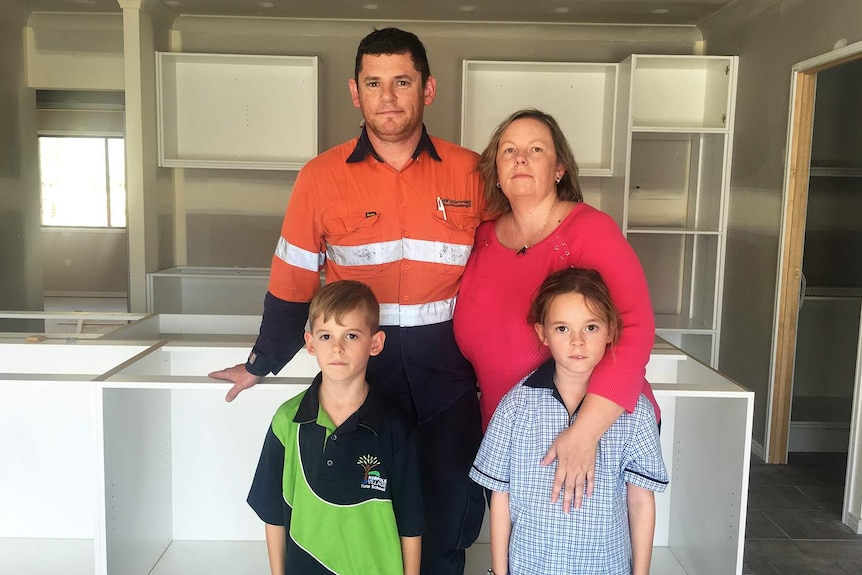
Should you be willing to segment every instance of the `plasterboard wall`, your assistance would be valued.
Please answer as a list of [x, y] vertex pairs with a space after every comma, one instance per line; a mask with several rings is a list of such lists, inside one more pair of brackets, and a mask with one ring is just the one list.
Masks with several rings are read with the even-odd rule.
[[729, 215], [719, 370], [756, 393], [753, 442], [763, 445], [765, 440], [773, 323], [791, 74], [791, 67], [796, 63], [833, 50], [837, 42], [862, 41], [862, 4], [856, 0], [830, 0], [826, 10], [823, 2], [816, 0], [776, 1], [744, 0], [701, 25], [709, 54], [739, 54], [740, 60]]

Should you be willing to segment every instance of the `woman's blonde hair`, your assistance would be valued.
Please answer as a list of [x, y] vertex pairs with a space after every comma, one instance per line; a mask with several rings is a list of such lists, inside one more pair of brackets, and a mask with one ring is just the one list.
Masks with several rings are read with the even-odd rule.
[[548, 127], [553, 140], [557, 162], [563, 165], [565, 173], [556, 187], [556, 193], [559, 200], [578, 202], [583, 202], [583, 197], [578, 180], [578, 167], [570, 147], [559, 125], [552, 116], [537, 109], [522, 109], [515, 112], [503, 121], [494, 131], [488, 144], [482, 154], [477, 168], [484, 182], [486, 205], [486, 209], [492, 216], [498, 216], [512, 209], [509, 202], [498, 185], [499, 181], [497, 173], [496, 156], [503, 133], [514, 121], [522, 119], [531, 119], [539, 121]]

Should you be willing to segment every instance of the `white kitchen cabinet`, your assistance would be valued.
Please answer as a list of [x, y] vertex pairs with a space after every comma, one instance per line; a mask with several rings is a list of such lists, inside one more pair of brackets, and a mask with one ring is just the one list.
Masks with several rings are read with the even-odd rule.
[[99, 517], [104, 502], [98, 489], [100, 450], [98, 440], [100, 425], [95, 403], [100, 390], [94, 380], [102, 373], [148, 349], [150, 344], [104, 344], [92, 341], [72, 343], [46, 342], [38, 343], [0, 343], [0, 477], [0, 572], [24, 575], [61, 572], [76, 575], [93, 575], [98, 572], [98, 557], [102, 540], [98, 533]]
[[159, 314], [207, 314], [262, 315], [264, 298], [268, 288], [270, 268], [223, 267], [178, 266], [147, 274], [148, 312]]
[[463, 64], [461, 144], [480, 153], [486, 146], [494, 129], [509, 115], [522, 108], [537, 108], [554, 116], [572, 147], [583, 176], [610, 176], [613, 164], [613, 146], [617, 82], [617, 64], [597, 63], [512, 62], [464, 60]]
[[317, 57], [213, 54], [158, 52], [157, 56], [157, 85], [159, 165], [165, 167], [297, 170], [318, 153], [318, 61]]
[[[306, 387], [318, 370], [314, 359], [302, 350], [279, 375], [247, 391], [229, 405], [223, 398], [231, 384], [206, 378], [208, 370], [245, 361], [248, 345], [210, 340], [212, 330], [203, 315], [160, 319], [138, 334], [167, 335], [163, 329], [178, 330], [185, 339], [198, 333], [200, 341], [115, 342], [91, 341], [74, 344], [0, 344], [0, 357], [7, 373], [0, 374], [0, 386], [6, 399], [0, 406], [3, 468], [14, 472], [0, 474], [0, 496], [8, 494], [0, 520], [0, 565], [12, 565], [17, 574], [41, 573], [58, 569], [82, 575], [126, 574], [131, 575], [230, 575], [268, 572], [263, 527], [245, 501], [269, 421], [277, 406]], [[661, 575], [741, 573], [753, 404], [753, 394], [667, 344], [658, 341], [647, 369], [663, 412], [661, 440], [671, 479], [669, 489], [658, 497], [653, 572]], [[468, 551], [468, 572], [488, 566], [486, 537]], [[53, 521], [32, 513], [34, 501]]]

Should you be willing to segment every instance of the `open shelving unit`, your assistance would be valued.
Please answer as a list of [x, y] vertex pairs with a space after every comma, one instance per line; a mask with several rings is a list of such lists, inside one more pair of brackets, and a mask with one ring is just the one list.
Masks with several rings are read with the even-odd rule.
[[672, 56], [634, 55], [620, 63], [621, 77], [629, 78], [627, 111], [626, 156], [622, 189], [621, 213], [615, 214], [626, 236], [638, 255], [648, 280], [656, 321], [656, 333], [707, 364], [716, 365], [718, 357], [726, 234], [727, 204], [733, 133], [737, 56]]
[[314, 57], [157, 52], [156, 58], [159, 158], [159, 166], [168, 167], [297, 170], [318, 153], [317, 117], [318, 59]]

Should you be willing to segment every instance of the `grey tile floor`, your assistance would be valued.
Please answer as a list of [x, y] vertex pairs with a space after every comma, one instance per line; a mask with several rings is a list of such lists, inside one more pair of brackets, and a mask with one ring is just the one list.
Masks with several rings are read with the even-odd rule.
[[846, 468], [846, 454], [792, 453], [788, 465], [769, 465], [752, 456], [743, 573], [753, 575], [858, 575], [862, 574], [862, 535], [856, 535], [840, 521]]

